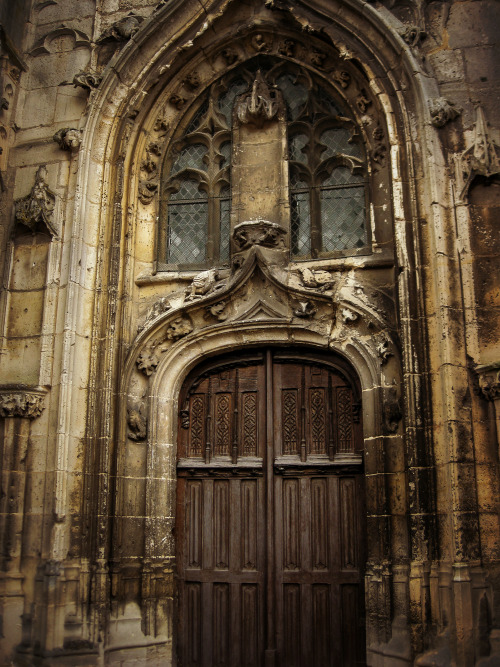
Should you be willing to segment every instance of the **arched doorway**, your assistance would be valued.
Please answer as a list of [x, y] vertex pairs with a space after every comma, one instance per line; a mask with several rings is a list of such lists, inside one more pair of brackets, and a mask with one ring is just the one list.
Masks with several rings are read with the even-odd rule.
[[177, 557], [179, 592], [178, 658], [181, 666], [216, 665], [348, 666], [365, 664], [363, 580], [364, 550], [364, 496], [360, 394], [356, 378], [344, 360], [321, 354], [269, 349], [218, 358], [196, 368], [187, 378], [181, 391], [177, 467]]

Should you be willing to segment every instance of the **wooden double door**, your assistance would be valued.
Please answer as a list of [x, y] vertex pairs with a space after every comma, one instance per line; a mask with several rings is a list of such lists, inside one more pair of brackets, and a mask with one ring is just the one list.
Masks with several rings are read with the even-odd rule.
[[362, 469], [359, 391], [342, 364], [333, 365], [314, 355], [306, 357], [269, 350], [209, 364], [189, 377], [182, 391], [179, 427], [178, 485], [176, 531], [179, 603], [178, 614], [178, 664], [186, 666], [248, 666], [315, 667], [363, 665], [365, 659], [363, 574], [364, 554], [364, 490]]

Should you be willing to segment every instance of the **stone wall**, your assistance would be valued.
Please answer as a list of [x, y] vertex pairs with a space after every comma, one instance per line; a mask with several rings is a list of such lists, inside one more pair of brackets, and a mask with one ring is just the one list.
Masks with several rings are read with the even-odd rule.
[[[500, 651], [500, 567], [498, 514], [500, 395], [498, 240], [500, 145], [499, 4], [493, 0], [373, 2], [182, 0], [50, 0], [0, 8], [0, 264], [3, 288], [0, 297], [0, 418], [2, 475], [0, 505], [0, 604], [3, 619], [0, 654], [7, 664], [175, 664], [175, 472], [179, 391], [188, 372], [208, 356], [261, 344], [322, 349], [348, 360], [363, 388], [368, 557], [366, 568], [367, 655], [369, 665], [494, 664]], [[235, 135], [233, 166], [243, 185], [233, 185], [232, 262], [215, 275], [163, 268], [158, 253], [163, 218], [161, 169], [202, 93], [228, 70], [258, 56], [285, 60], [332, 85], [352, 113], [363, 139], [370, 182], [370, 252], [290, 262], [288, 252], [289, 213], [286, 159], [282, 126], [258, 134], [242, 126]], [[280, 227], [269, 227], [236, 227], [263, 216]], [[252, 167], [273, 162], [273, 183]], [[21, 35], [22, 12], [30, 16]]]

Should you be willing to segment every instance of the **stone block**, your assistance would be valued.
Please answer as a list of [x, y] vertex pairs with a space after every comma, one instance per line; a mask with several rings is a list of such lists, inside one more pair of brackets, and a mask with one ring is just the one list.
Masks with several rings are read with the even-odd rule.
[[498, 25], [500, 25], [500, 8], [496, 0], [488, 0], [481, 2], [463, 2], [455, 3], [451, 6], [446, 28], [449, 36], [449, 44], [451, 48], [460, 48], [466, 46], [474, 46], [480, 44], [495, 44], [498, 40]]

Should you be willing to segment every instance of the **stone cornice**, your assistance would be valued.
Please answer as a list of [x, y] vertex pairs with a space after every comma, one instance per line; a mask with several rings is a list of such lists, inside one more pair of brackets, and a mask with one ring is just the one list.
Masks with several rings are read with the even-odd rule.
[[44, 404], [45, 390], [24, 388], [6, 387], [0, 388], [0, 417], [21, 417], [30, 419], [34, 419], [40, 416], [44, 408]]
[[500, 398], [500, 362], [493, 362], [495, 363], [477, 367], [476, 370], [479, 382], [479, 386], [482, 396], [488, 400], [494, 401]]

